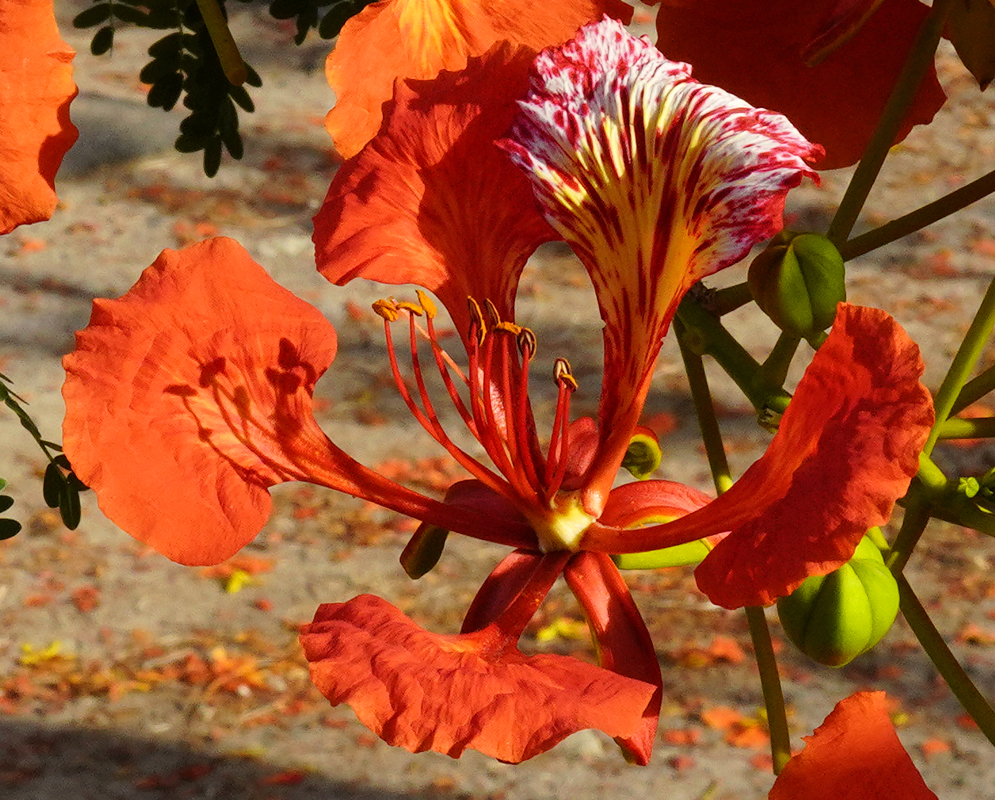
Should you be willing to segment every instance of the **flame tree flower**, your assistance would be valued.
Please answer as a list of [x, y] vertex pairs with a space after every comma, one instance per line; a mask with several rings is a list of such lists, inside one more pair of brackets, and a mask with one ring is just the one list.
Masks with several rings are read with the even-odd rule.
[[7, 233], [19, 225], [50, 219], [57, 202], [54, 187], [55, 175], [64, 155], [76, 140], [78, 132], [69, 120], [69, 104], [77, 92], [72, 77], [73, 51], [60, 38], [55, 19], [52, 0], [5, 0], [0, 6], [0, 157], [0, 234]]
[[[791, 0], [662, 0], [657, 18], [658, 48], [669, 58], [691, 63], [699, 80], [719, 85], [753, 104], [785, 113], [807, 138], [824, 146], [827, 156], [816, 165], [822, 170], [848, 166], [859, 160], [896, 81], [919, 28], [929, 9], [917, 0], [845, 0], [798, 2]], [[932, 66], [899, 132], [897, 142], [905, 138], [914, 125], [928, 123], [946, 99]]]
[[390, 100], [396, 78], [433, 79], [441, 70], [456, 71], [464, 68], [469, 57], [479, 56], [501, 41], [529, 47], [535, 53], [545, 47], [565, 42], [584, 24], [608, 14], [627, 23], [631, 19], [633, 8], [620, 0], [558, 0], [537, 4], [524, 0], [380, 0], [347, 21], [326, 63], [326, 77], [337, 98], [326, 119], [326, 127], [341, 157], [351, 158], [375, 135], [381, 123], [381, 105]]
[[[67, 359], [65, 448], [78, 475], [95, 489], [103, 510], [129, 532], [180, 562], [220, 561], [256, 534], [269, 512], [267, 488], [280, 481], [306, 480], [368, 499], [422, 521], [401, 559], [415, 575], [432, 566], [431, 541], [450, 531], [514, 547], [484, 582], [456, 635], [425, 632], [386, 601], [369, 595], [321, 606], [301, 637], [316, 685], [332, 703], [348, 702], [364, 723], [390, 744], [458, 756], [468, 747], [513, 763], [542, 752], [573, 731], [590, 727], [607, 732], [639, 764], [650, 757], [661, 701], [661, 678], [653, 643], [611, 555], [655, 549], [729, 532], [699, 568], [699, 582], [712, 599], [728, 606], [764, 603], [848, 559], [867, 526], [885, 519], [911, 478], [932, 417], [916, 347], [884, 312], [847, 306], [808, 370], [766, 455], [720, 500], [663, 479], [611, 487], [636, 428], [656, 353], [678, 299], [693, 281], [738, 259], [779, 227], [784, 194], [812, 171], [805, 162], [817, 152], [784, 120], [701, 84], [614, 22], [603, 21], [540, 57], [528, 75], [529, 52], [501, 47], [431, 81], [399, 83], [379, 134], [339, 172], [314, 223], [318, 268], [335, 283], [364, 278], [421, 285], [442, 300], [461, 333], [465, 366], [443, 349], [434, 325], [435, 303], [420, 289], [416, 301], [379, 301], [396, 387], [419, 424], [470, 473], [439, 502], [399, 486], [355, 462], [323, 436], [311, 414], [311, 390], [335, 352], [334, 332], [316, 311], [277, 286], [229, 239], [162, 255], [123, 299], [96, 302], [92, 321]], [[597, 420], [570, 418], [570, 399], [577, 386], [566, 360], [556, 360], [557, 406], [549, 437], [540, 437], [527, 393], [537, 337], [513, 321], [515, 291], [524, 259], [556, 229], [578, 249], [591, 272], [606, 325], [605, 394]], [[525, 656], [516, 646], [525, 626], [560, 574], [580, 602], [598, 645], [600, 667], [553, 655]], [[437, 371], [456, 414], [487, 456], [486, 462], [458, 446], [443, 425], [424, 378], [429, 367]], [[414, 386], [405, 381], [391, 326], [404, 323]], [[172, 493], [163, 499], [162, 476], [171, 476]], [[550, 221], [544, 223], [530, 181]], [[572, 212], [555, 205], [568, 194]]]

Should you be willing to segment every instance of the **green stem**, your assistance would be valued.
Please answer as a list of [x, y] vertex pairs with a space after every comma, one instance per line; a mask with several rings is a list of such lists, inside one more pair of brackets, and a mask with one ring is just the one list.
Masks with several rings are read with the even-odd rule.
[[[775, 656], [763, 609], [759, 607], [746, 607], [746, 611], [767, 714], [774, 774], [779, 774], [791, 757], [790, 738], [783, 695]], [[717, 493], [721, 494], [733, 484], [701, 356], [690, 347], [687, 340], [688, 332], [681, 320], [675, 320], [675, 327], [690, 386], [701, 433]]]
[[851, 239], [840, 246], [840, 251], [846, 261], [862, 255], [928, 226], [995, 192], [995, 170], [980, 178], [916, 210], [883, 225]]
[[939, 440], [954, 439], [989, 438], [995, 437], [995, 418], [982, 418], [964, 419], [956, 418], [948, 419], [940, 427], [938, 436]]
[[934, 399], [936, 419], [923, 450], [924, 455], [930, 455], [939, 437], [939, 430], [949, 417], [956, 401], [974, 368], [995, 325], [995, 279], [992, 280], [984, 296], [977, 312], [962, 342]]
[[225, 16], [216, 0], [195, 0], [211, 39], [225, 75], [232, 85], [239, 86], [245, 82], [248, 76], [247, 69], [228, 26]]
[[900, 594], [900, 610], [926, 653], [955, 696], [989, 741], [995, 746], [995, 711], [977, 688], [949, 648], [904, 576], [896, 575]]
[[886, 563], [896, 578], [900, 577], [912, 553], [923, 533], [931, 517], [931, 505], [924, 496], [923, 486], [918, 481], [914, 481], [906, 497], [905, 509], [903, 521], [899, 531], [892, 545], [892, 549], [886, 557]]
[[950, 414], [955, 415], [995, 389], [995, 366], [988, 368], [966, 383], [958, 395], [951, 409]]
[[783, 386], [786, 379], [788, 370], [801, 341], [799, 336], [782, 331], [770, 354], [761, 367], [761, 380], [779, 387]]
[[720, 494], [727, 490], [733, 483], [710, 393], [701, 355], [693, 351], [687, 341], [687, 331], [681, 320], [675, 320], [675, 330], [689, 381], [690, 389], [701, 434], [716, 490]]
[[711, 299], [711, 309], [715, 315], [721, 317], [753, 301], [753, 297], [747, 282], [716, 290]]
[[784, 698], [770, 634], [763, 609], [759, 607], [746, 607], [745, 609], [760, 677], [767, 715], [774, 774], [779, 775], [791, 757], [790, 737], [786, 716]]
[[772, 409], [783, 411], [791, 397], [779, 386], [773, 386], [757, 379], [762, 366], [732, 336], [715, 316], [686, 295], [678, 307], [677, 318], [687, 327], [688, 345], [694, 352], [711, 356], [734, 381], [760, 414], [765, 414]]
[[826, 235], [840, 248], [847, 240], [910, 106], [922, 80], [933, 61], [947, 15], [954, 0], [935, 0], [920, 30], [858, 165]]

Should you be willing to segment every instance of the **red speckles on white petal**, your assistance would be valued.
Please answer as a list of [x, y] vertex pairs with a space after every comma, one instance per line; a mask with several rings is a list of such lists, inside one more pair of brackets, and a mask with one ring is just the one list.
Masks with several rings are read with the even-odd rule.
[[743, 258], [753, 245], [780, 230], [785, 194], [806, 176], [818, 179], [807, 163], [822, 151], [804, 139], [782, 115], [754, 108], [725, 91], [693, 81], [689, 65], [668, 61], [644, 38], [632, 37], [619, 23], [606, 19], [581, 29], [574, 41], [542, 52], [534, 64], [529, 93], [503, 147], [528, 175], [549, 222], [572, 245], [591, 275], [606, 328], [606, 389], [600, 414], [602, 431], [618, 430], [620, 446], [628, 441], [662, 337], [682, 295], [696, 281]]

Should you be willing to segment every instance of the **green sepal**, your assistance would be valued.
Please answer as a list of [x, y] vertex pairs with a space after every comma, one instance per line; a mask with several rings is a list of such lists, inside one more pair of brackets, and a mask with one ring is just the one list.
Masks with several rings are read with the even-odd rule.
[[612, 555], [612, 559], [618, 568], [627, 570], [636, 569], [654, 569], [692, 565], [700, 563], [709, 553], [710, 549], [703, 540], [697, 540], [666, 548], [639, 553], [619, 554]]
[[622, 461], [621, 466], [627, 470], [632, 476], [639, 480], [648, 479], [660, 465], [662, 458], [662, 452], [658, 442], [655, 437], [649, 433], [636, 432], [632, 437]]
[[441, 557], [449, 534], [448, 530], [426, 523], [422, 523], [413, 535], [404, 549], [400, 557], [400, 562], [407, 575], [414, 580], [421, 578], [435, 567]]

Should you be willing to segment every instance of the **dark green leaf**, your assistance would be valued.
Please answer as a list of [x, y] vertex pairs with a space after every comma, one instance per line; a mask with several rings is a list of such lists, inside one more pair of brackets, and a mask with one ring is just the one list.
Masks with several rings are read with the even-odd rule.
[[79, 14], [73, 19], [73, 26], [76, 28], [87, 28], [102, 24], [111, 18], [111, 6], [108, 2], [90, 7]]
[[125, 22], [139, 26], [145, 27], [148, 16], [143, 10], [129, 6], [119, 2], [114, 6], [114, 17], [119, 20]]
[[214, 177], [220, 167], [222, 152], [222, 141], [220, 136], [209, 141], [204, 148], [204, 173], [209, 177]]
[[179, 31], [174, 31], [155, 42], [148, 49], [148, 55], [154, 59], [162, 58], [169, 59], [175, 59], [185, 45], [185, 37], [189, 36]]
[[250, 113], [254, 111], [254, 104], [248, 93], [244, 88], [240, 87], [231, 87], [229, 94], [232, 99], [237, 104], [246, 111]]
[[246, 64], [247, 73], [246, 84], [255, 87], [262, 87], [262, 80], [260, 76], [250, 65]]
[[70, 488], [76, 490], [77, 492], [88, 491], [89, 487], [79, 479], [77, 475], [73, 472], [68, 472], [67, 479]]
[[66, 481], [59, 467], [55, 463], [50, 463], [46, 469], [43, 481], [43, 496], [46, 503], [50, 508], [54, 508], [60, 505], [62, 495], [66, 487]]
[[273, 0], [269, 6], [269, 13], [276, 19], [290, 19], [296, 17], [307, 7], [307, 3], [300, 0]]
[[14, 503], [13, 497], [5, 496], [0, 496], [0, 513], [7, 511]]
[[0, 540], [3, 540], [11, 538], [21, 530], [21, 524], [15, 520], [5, 519], [0, 519]]
[[206, 140], [203, 138], [198, 138], [184, 134], [179, 136], [174, 144], [175, 149], [181, 153], [192, 153], [201, 150], [204, 146]]
[[333, 38], [339, 34], [343, 25], [358, 11], [353, 4], [348, 2], [341, 2], [331, 8], [323, 17], [318, 27], [318, 32], [322, 39], [329, 39]]
[[75, 491], [66, 486], [66, 491], [63, 492], [59, 508], [64, 525], [71, 530], [75, 530], [78, 526], [81, 520], [81, 507], [79, 494]]
[[163, 109], [167, 111], [173, 108], [181, 95], [183, 79], [181, 73], [174, 73], [155, 82], [147, 96], [149, 106]]
[[105, 26], [97, 31], [92, 40], [90, 45], [91, 53], [96, 56], [102, 55], [108, 52], [113, 45], [114, 28], [110, 26]]

